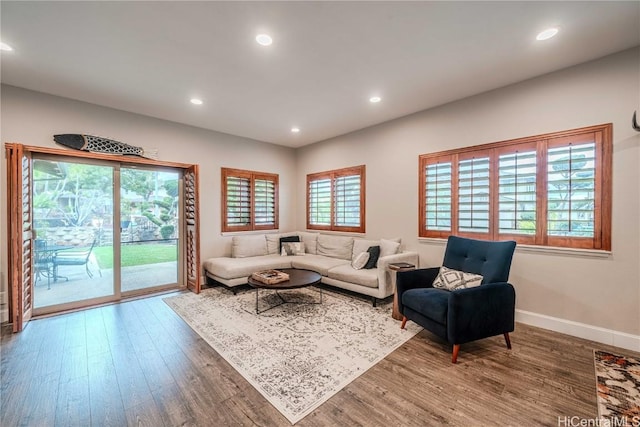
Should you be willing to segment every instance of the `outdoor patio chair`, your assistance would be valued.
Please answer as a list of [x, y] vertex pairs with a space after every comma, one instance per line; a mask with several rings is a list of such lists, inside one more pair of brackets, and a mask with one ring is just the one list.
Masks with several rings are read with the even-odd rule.
[[34, 262], [35, 282], [37, 283], [39, 279], [46, 278], [47, 282], [47, 289], [50, 289], [50, 283], [53, 270], [52, 253], [47, 247], [47, 241], [40, 239], [34, 239]]
[[[71, 250], [58, 251], [53, 257], [53, 263], [54, 279], [63, 278], [68, 281], [68, 277], [60, 276], [58, 274], [58, 266], [80, 266], [84, 265], [86, 272], [91, 279], [93, 275], [89, 268], [89, 262], [92, 251], [97, 242], [97, 238], [95, 238], [90, 247]], [[102, 276], [100, 268], [97, 268], [101, 278]]]

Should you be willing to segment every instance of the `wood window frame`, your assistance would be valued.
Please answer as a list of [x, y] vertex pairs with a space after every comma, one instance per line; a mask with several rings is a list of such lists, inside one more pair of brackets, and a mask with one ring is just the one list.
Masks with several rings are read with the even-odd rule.
[[65, 157], [108, 161], [126, 165], [142, 165], [180, 169], [183, 171], [184, 202], [182, 215], [185, 231], [185, 286], [194, 293], [199, 293], [201, 289], [199, 198], [199, 165], [155, 160], [139, 157], [98, 153], [25, 145], [18, 143], [5, 143], [7, 163], [8, 190], [7, 219], [9, 235], [17, 238], [8, 239], [8, 281], [10, 321], [13, 325], [13, 333], [23, 330], [31, 316], [34, 280], [33, 275], [33, 241], [35, 237], [32, 228], [32, 214], [31, 191], [33, 170], [31, 154], [35, 153]]
[[[230, 168], [221, 168], [221, 228], [222, 232], [235, 232], [265, 230], [277, 230], [279, 227], [279, 175], [277, 174]], [[227, 177], [247, 178], [250, 182], [250, 188], [251, 194], [250, 201], [249, 224], [242, 226], [233, 226], [229, 224], [227, 213], [228, 204], [227, 189]], [[255, 198], [253, 197], [256, 180], [265, 180], [274, 182], [274, 223], [267, 225], [257, 225], [255, 219]]]
[[[306, 185], [306, 228], [310, 230], [317, 230], [347, 232], [365, 233], [366, 227], [365, 219], [366, 219], [366, 165], [357, 166], [315, 173], [311, 174], [307, 174]], [[360, 211], [359, 226], [355, 227], [336, 225], [336, 219], [335, 187], [337, 178], [358, 175], [360, 178], [360, 196], [359, 203]], [[310, 185], [313, 181], [329, 179], [331, 183], [331, 206], [330, 210], [331, 214], [331, 221], [330, 225], [311, 224], [310, 201]]]
[[[599, 125], [492, 143], [434, 153], [420, 155], [418, 177], [419, 181], [418, 236], [426, 238], [445, 238], [452, 235], [490, 240], [514, 240], [520, 244], [611, 251], [612, 209], [612, 123]], [[595, 143], [594, 237], [549, 236], [547, 228], [548, 213], [547, 178], [547, 154], [550, 147], [577, 143], [589, 134]], [[498, 164], [501, 155], [516, 152], [520, 150], [536, 150], [536, 234], [499, 233], [499, 200], [498, 187], [499, 183]], [[489, 233], [459, 232], [458, 195], [458, 165], [460, 160], [482, 155], [490, 155], [490, 192]], [[426, 167], [431, 164], [450, 162], [452, 170], [451, 189], [451, 230], [427, 230], [426, 179]]]

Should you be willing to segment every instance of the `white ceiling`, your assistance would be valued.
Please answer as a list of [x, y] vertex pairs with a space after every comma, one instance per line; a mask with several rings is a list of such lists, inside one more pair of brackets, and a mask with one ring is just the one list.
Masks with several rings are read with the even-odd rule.
[[[219, 2], [0, 2], [2, 41], [15, 47], [13, 52], [2, 52], [1, 79], [3, 83], [276, 144], [298, 147], [325, 139], [640, 45], [640, 2]], [[552, 25], [561, 28], [558, 36], [542, 43], [535, 40], [536, 33]], [[263, 48], [255, 42], [255, 35], [265, 32], [274, 38], [273, 46]], [[189, 103], [191, 96], [204, 99], [200, 107]], [[376, 105], [367, 100], [374, 94], [384, 98]], [[291, 126], [300, 126], [300, 134], [291, 134]]]

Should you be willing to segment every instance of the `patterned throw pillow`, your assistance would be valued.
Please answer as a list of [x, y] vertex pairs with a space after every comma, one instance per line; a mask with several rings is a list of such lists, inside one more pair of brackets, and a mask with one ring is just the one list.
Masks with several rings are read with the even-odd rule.
[[442, 266], [437, 277], [436, 278], [433, 283], [433, 287], [452, 291], [480, 286], [483, 276], [476, 274], [459, 271]]
[[353, 259], [351, 266], [352, 264], [353, 269], [359, 270], [363, 268], [367, 263], [370, 257], [370, 253], [368, 252], [363, 252], [359, 254]]
[[300, 237], [297, 235], [291, 235], [293, 236], [289, 236], [281, 237], [279, 240], [279, 247], [281, 253], [282, 249], [283, 243], [288, 242], [300, 242]]
[[303, 255], [305, 254], [304, 243], [302, 242], [282, 242], [281, 256], [288, 256]]

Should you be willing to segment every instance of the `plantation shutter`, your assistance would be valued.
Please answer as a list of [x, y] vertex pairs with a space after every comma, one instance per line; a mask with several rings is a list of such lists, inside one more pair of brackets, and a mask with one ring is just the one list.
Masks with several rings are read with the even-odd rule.
[[331, 201], [331, 178], [323, 178], [310, 181], [308, 190], [310, 194], [308, 198], [309, 208], [308, 217], [311, 225], [331, 227], [331, 214], [332, 210]]
[[246, 176], [228, 175], [226, 178], [226, 206], [225, 219], [227, 231], [242, 231], [251, 229], [251, 176]]
[[550, 238], [554, 236], [593, 239], [595, 230], [596, 204], [596, 147], [594, 135], [592, 133], [588, 141], [558, 145], [550, 143], [547, 153], [548, 160], [547, 175], [547, 236]]
[[348, 176], [340, 176], [335, 179], [334, 194], [335, 206], [334, 225], [344, 227], [360, 227], [360, 175], [350, 175]]
[[186, 280], [187, 288], [193, 292], [199, 293], [201, 289], [200, 275], [201, 271], [200, 266], [199, 221], [199, 177], [197, 165], [193, 165], [185, 170], [183, 175], [184, 185], [184, 213], [186, 233]]
[[278, 204], [278, 182], [279, 178], [277, 174], [273, 174], [226, 168], [222, 168], [222, 232], [229, 232], [277, 229], [279, 225]]
[[461, 232], [480, 233], [489, 233], [490, 181], [489, 183], [490, 161], [488, 157], [473, 157], [469, 159], [460, 160], [458, 164], [458, 230]]
[[254, 229], [271, 229], [278, 228], [278, 218], [276, 209], [277, 205], [277, 178], [263, 177], [256, 175], [254, 179]]
[[31, 186], [32, 173], [30, 153], [19, 144], [6, 144], [8, 191], [8, 232], [10, 237], [8, 241], [8, 261], [9, 269], [8, 276], [11, 301], [11, 320], [14, 333], [22, 331], [31, 318], [33, 305], [33, 261], [32, 257], [33, 239], [31, 197], [32, 193]]
[[425, 230], [434, 231], [451, 231], [452, 227], [452, 161], [446, 162], [439, 162], [423, 165], [425, 177], [424, 188], [423, 194], [426, 199], [424, 216], [425, 222]]
[[537, 199], [537, 154], [535, 145], [530, 149], [520, 150], [499, 155], [498, 160], [498, 234], [511, 234], [535, 236], [537, 224], [536, 219], [537, 211], [536, 207]]

